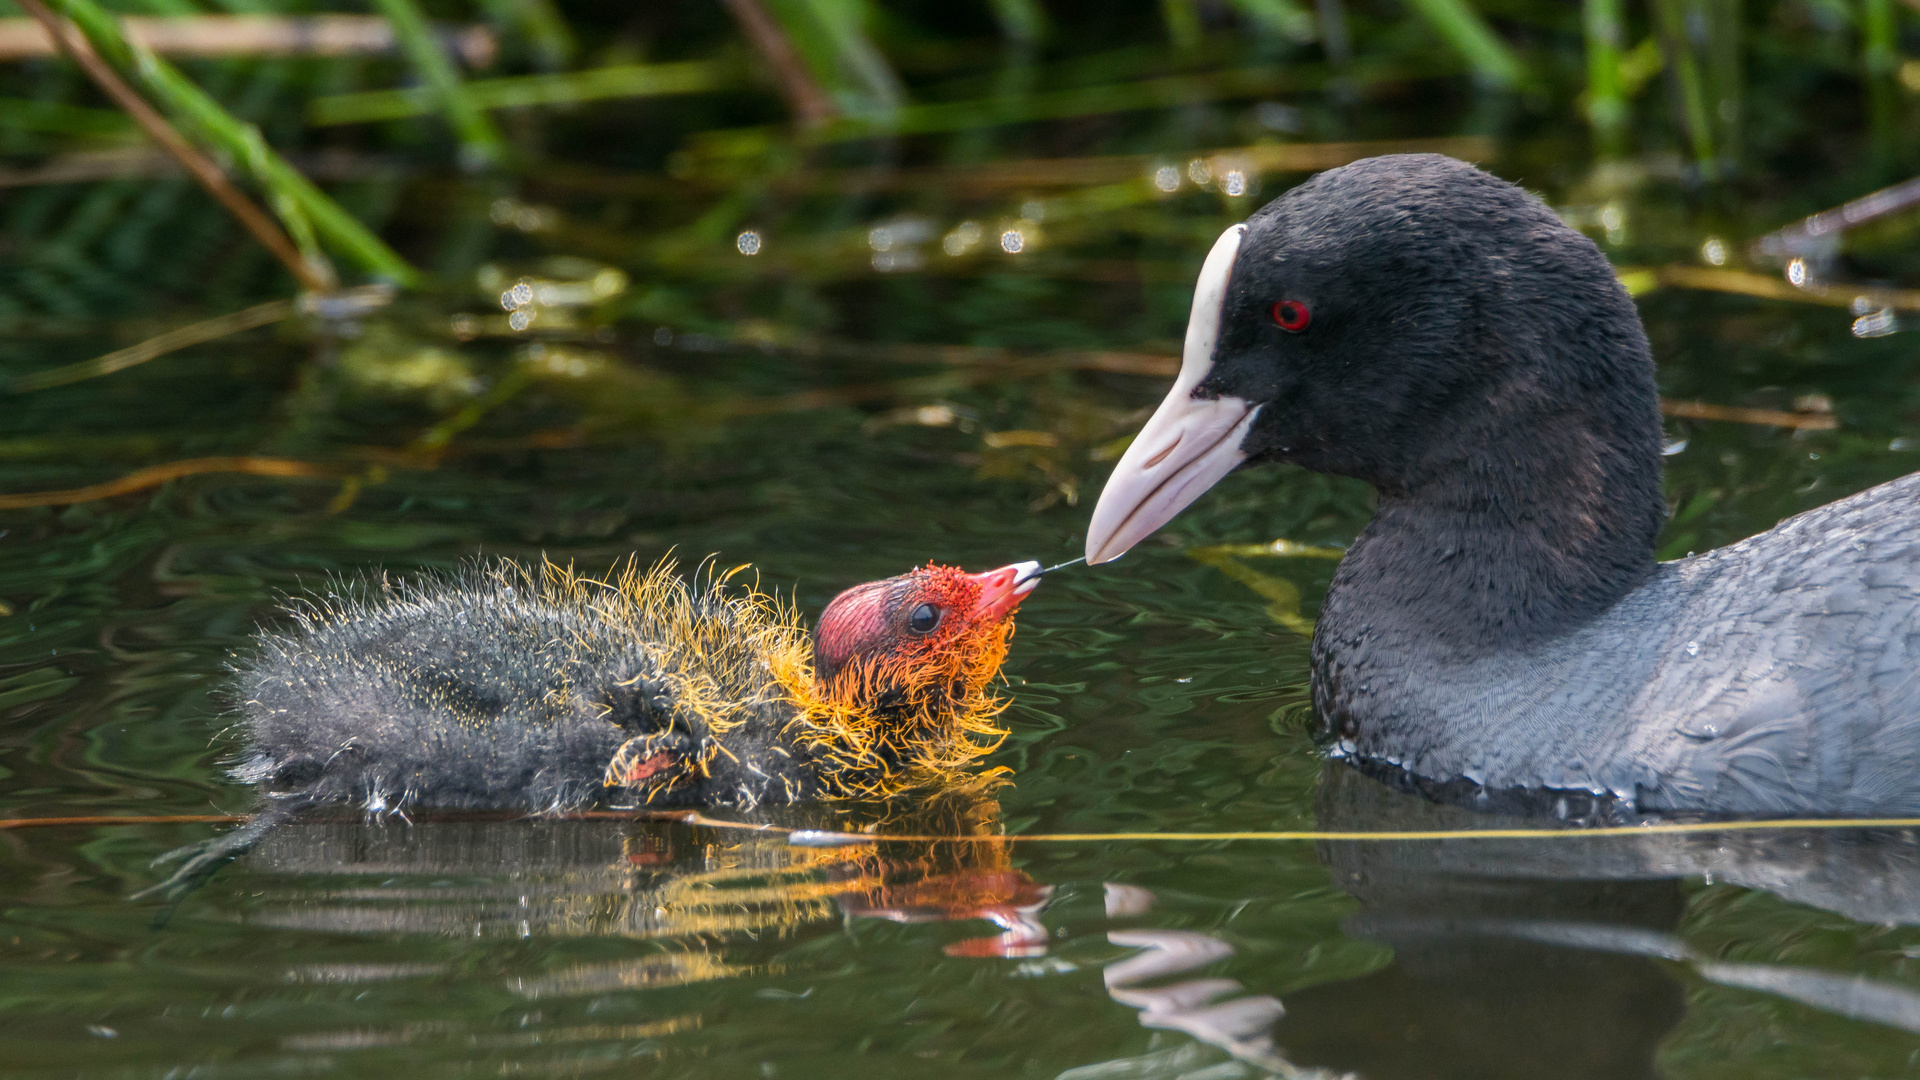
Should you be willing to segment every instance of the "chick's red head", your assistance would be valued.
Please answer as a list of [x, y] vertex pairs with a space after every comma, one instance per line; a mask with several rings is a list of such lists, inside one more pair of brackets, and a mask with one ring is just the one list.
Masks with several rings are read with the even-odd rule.
[[815, 637], [815, 675], [827, 696], [845, 703], [874, 705], [887, 696], [915, 697], [933, 690], [957, 697], [978, 691], [995, 676], [1005, 656], [1015, 608], [1039, 584], [1039, 563], [1023, 562], [976, 574], [932, 564], [900, 576], [855, 586], [838, 595], [822, 614]]

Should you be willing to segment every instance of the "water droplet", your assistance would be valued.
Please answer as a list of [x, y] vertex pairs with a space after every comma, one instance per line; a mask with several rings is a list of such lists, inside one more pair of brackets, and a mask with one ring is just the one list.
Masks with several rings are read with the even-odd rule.
[[972, 221], [963, 221], [945, 236], [942, 241], [942, 249], [946, 254], [957, 257], [964, 254], [979, 242], [983, 234], [982, 226]]
[[1255, 113], [1256, 120], [1261, 126], [1271, 130], [1298, 134], [1304, 127], [1303, 116], [1299, 109], [1282, 103], [1269, 101], [1258, 103]]
[[1851, 334], [1857, 338], [1875, 338], [1889, 335], [1900, 329], [1898, 317], [1888, 308], [1863, 315], [1855, 319], [1851, 327]]
[[736, 248], [742, 255], [751, 256], [756, 255], [760, 252], [762, 245], [762, 237], [756, 231], [748, 230], [740, 233], [736, 238]]

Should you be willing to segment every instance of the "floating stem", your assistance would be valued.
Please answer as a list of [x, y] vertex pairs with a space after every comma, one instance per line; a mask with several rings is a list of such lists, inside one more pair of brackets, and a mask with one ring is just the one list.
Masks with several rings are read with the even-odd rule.
[[[639, 65], [618, 65], [576, 72], [467, 81], [462, 86], [463, 101], [482, 110], [545, 105], [565, 105], [601, 99], [698, 93], [726, 87], [733, 79], [725, 65], [700, 60], [674, 63]], [[319, 97], [310, 102], [309, 122], [320, 126], [397, 119], [424, 114], [435, 109], [436, 97], [431, 88], [415, 88], [360, 92]]]
[[18, 393], [47, 389], [117, 372], [149, 361], [171, 352], [286, 319], [297, 309], [292, 300], [275, 300], [226, 315], [188, 325], [94, 359], [13, 378], [4, 386], [9, 392]]
[[329, 478], [338, 475], [340, 470], [331, 466], [292, 459], [249, 456], [222, 456], [181, 460], [142, 468], [117, 479], [76, 489], [0, 495], [0, 510], [69, 505], [105, 499], [155, 487], [175, 479], [210, 473], [237, 473], [268, 477]]

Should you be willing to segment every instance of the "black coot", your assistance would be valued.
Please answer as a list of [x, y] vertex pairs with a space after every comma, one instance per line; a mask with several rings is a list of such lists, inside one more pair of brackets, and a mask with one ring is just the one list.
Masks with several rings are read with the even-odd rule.
[[1596, 246], [1519, 188], [1450, 158], [1414, 154], [1370, 159], [1318, 175], [1225, 233], [1208, 256], [1197, 287], [1181, 375], [1105, 486], [1086, 545], [1092, 563], [1115, 559], [1237, 466], [1283, 461], [1372, 483], [1379, 509], [1337, 570], [1313, 644], [1313, 692], [1335, 754], [1425, 781], [1473, 783], [1486, 792], [1585, 792], [1627, 810], [1829, 815], [1920, 814], [1920, 477], [1907, 477], [1798, 516], [1741, 543], [1678, 561], [1656, 564], [1653, 543], [1663, 521], [1661, 429], [1650, 349], [1633, 304]]

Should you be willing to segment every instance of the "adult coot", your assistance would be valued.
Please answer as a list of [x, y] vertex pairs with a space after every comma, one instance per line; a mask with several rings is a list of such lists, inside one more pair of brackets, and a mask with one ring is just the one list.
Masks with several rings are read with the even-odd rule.
[[1661, 430], [1650, 350], [1634, 306], [1596, 246], [1519, 188], [1444, 156], [1406, 155], [1364, 160], [1318, 175], [1224, 233], [1207, 258], [1198, 280], [1179, 378], [1106, 483], [1086, 544], [1090, 562], [1114, 560], [1237, 466], [1278, 461], [1362, 479], [1378, 489], [1378, 511], [1335, 573], [1313, 641], [1313, 691], [1334, 754], [1421, 781], [1477, 784], [1476, 798], [1492, 792], [1586, 792], [1627, 810], [1836, 815], [1920, 814], [1920, 477], [1907, 477], [1784, 521], [1769, 532], [1696, 557], [1656, 564], [1653, 543], [1663, 520]]

